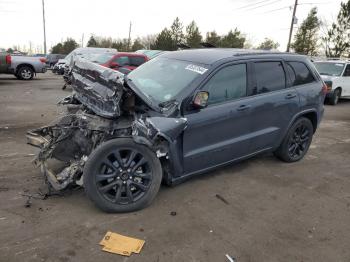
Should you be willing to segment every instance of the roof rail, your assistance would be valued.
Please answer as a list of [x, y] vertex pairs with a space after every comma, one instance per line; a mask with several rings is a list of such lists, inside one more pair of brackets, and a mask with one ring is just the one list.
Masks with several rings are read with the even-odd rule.
[[265, 51], [261, 50], [263, 51], [254, 51], [240, 52], [233, 54], [233, 56], [237, 56], [254, 55], [299, 55], [295, 53], [283, 52], [273, 52]]

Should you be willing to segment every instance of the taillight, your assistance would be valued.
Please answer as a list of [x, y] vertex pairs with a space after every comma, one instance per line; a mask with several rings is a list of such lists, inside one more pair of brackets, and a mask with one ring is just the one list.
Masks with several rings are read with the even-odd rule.
[[11, 55], [6, 55], [5, 60], [6, 58], [6, 64], [9, 64], [10, 66], [11, 62]]
[[47, 59], [46, 61], [46, 58], [42, 58], [38, 59], [43, 63], [46, 63]]

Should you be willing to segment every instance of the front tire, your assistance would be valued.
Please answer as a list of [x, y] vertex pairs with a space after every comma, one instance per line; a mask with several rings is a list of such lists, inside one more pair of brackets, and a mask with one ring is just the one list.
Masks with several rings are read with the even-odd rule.
[[337, 89], [335, 89], [332, 95], [329, 100], [329, 103], [332, 105], [336, 105], [338, 102], [341, 95], [341, 91], [338, 87]]
[[137, 144], [131, 139], [127, 138], [118, 138], [105, 142], [92, 152], [87, 161], [84, 168], [84, 183], [85, 191], [89, 198], [94, 202], [97, 207], [106, 212], [132, 212], [144, 208], [150, 204], [155, 197], [160, 187], [162, 176], [162, 170], [160, 162], [156, 155], [150, 149], [143, 145]]
[[32, 79], [34, 75], [34, 71], [31, 67], [27, 66], [23, 66], [19, 68], [16, 74], [16, 77], [21, 80], [30, 80]]
[[308, 118], [302, 117], [294, 122], [288, 131], [279, 148], [274, 152], [275, 156], [285, 162], [295, 162], [300, 160], [304, 157], [307, 152], [312, 141], [313, 133], [314, 133], [313, 126], [311, 122]]

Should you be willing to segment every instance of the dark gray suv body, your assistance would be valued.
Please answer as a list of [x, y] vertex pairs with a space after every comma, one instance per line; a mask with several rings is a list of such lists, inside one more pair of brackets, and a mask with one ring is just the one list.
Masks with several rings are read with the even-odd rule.
[[[65, 188], [72, 183], [83, 184], [88, 195], [98, 207], [109, 212], [124, 212], [143, 208], [153, 200], [162, 180], [168, 184], [174, 184], [194, 175], [265, 152], [274, 152], [276, 156], [287, 162], [299, 161], [306, 153], [323, 114], [324, 84], [313, 65], [307, 57], [288, 53], [277, 53], [229, 49], [200, 49], [171, 52], [167, 53], [146, 63], [127, 76], [85, 61], [77, 61], [70, 76], [74, 94], [63, 101], [70, 109], [70, 113], [49, 126], [29, 131], [27, 137], [30, 144], [41, 147], [41, 151], [35, 161], [41, 167], [51, 186], [58, 190]], [[50, 158], [58, 159], [66, 165], [59, 171], [54, 171], [47, 166]]]

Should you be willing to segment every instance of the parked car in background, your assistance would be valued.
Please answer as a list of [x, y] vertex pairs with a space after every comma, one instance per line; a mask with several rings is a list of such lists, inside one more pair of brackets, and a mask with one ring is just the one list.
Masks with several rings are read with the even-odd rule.
[[103, 54], [113, 55], [117, 53], [117, 49], [107, 48], [96, 48], [88, 47], [86, 48], [78, 48], [74, 50], [65, 57], [65, 64], [61, 66], [60, 73], [62, 69], [63, 71], [63, 76], [65, 83], [62, 89], [66, 89], [67, 85], [70, 85], [70, 74], [72, 70], [72, 68], [76, 59], [82, 58], [91, 61], [97, 56]]
[[22, 56], [14, 55], [10, 55], [6, 53], [0, 54], [1, 60], [5, 60], [5, 64], [0, 65], [2, 73], [11, 74], [15, 75], [18, 79], [23, 80], [31, 80], [35, 74], [40, 73], [46, 73], [46, 58], [42, 57]]
[[9, 54], [6, 52], [0, 52], [0, 74], [5, 74], [9, 72], [9, 70], [11, 63], [11, 58], [10, 54]]
[[148, 57], [142, 54], [133, 53], [127, 52], [119, 52], [115, 54], [112, 54], [108, 53], [93, 55], [89, 60], [93, 62], [101, 65], [105, 67], [113, 69], [121, 72], [125, 74], [130, 72], [142, 64], [149, 60]]
[[336, 105], [340, 98], [350, 98], [350, 61], [331, 60], [329, 61], [318, 61], [314, 62], [315, 66], [328, 88], [327, 97], [331, 105]]
[[117, 49], [109, 48], [102, 48], [90, 47], [86, 47], [84, 48], [77, 48], [70, 53], [65, 57], [65, 61], [66, 60], [68, 65], [72, 65], [73, 61], [74, 61], [75, 57], [83, 58], [91, 61], [92, 58], [96, 56], [94, 55], [101, 54], [115, 54], [117, 53]]
[[47, 60], [46, 63], [48, 67], [53, 68], [53, 66], [61, 59], [63, 59], [67, 56], [63, 54], [48, 54], [46, 57]]
[[62, 75], [64, 74], [64, 68], [66, 64], [66, 60], [64, 59], [59, 59], [57, 63], [53, 66], [52, 71], [52, 72], [57, 74]]
[[146, 55], [149, 59], [152, 59], [158, 56], [167, 52], [168, 52], [170, 51], [154, 50], [146, 50], [142, 49], [144, 50], [138, 50], [134, 53], [138, 53]]
[[[71, 66], [75, 58], [75, 57], [84, 58], [88, 60], [90, 60], [92, 56], [96, 55], [97, 54], [108, 53], [113, 54], [117, 53], [117, 49], [109, 48], [103, 48], [88, 47], [84, 48], [77, 48], [75, 49], [67, 55], [66, 55], [64, 59], [60, 59], [55, 65], [56, 67], [53, 71], [62, 75], [66, 65]], [[57, 69], [61, 69], [61, 67], [63, 71]]]
[[[126, 75], [82, 59], [77, 60], [72, 71], [72, 95], [60, 102], [70, 107], [70, 112], [50, 125], [29, 131], [27, 135], [28, 143], [41, 148], [35, 162], [46, 177], [51, 186], [57, 190], [62, 190], [71, 184], [83, 185], [88, 197], [101, 209], [108, 212], [129, 212], [143, 208], [150, 204], [156, 195], [162, 181], [168, 184], [176, 184], [189, 178], [228, 164], [246, 159], [261, 153], [272, 152], [280, 159], [286, 162], [300, 161], [307, 152], [323, 115], [324, 110], [325, 86], [315, 67], [307, 57], [288, 53], [275, 53], [263, 51], [213, 48], [170, 52], [153, 59]], [[50, 169], [51, 157], [62, 164], [62, 169]]]

